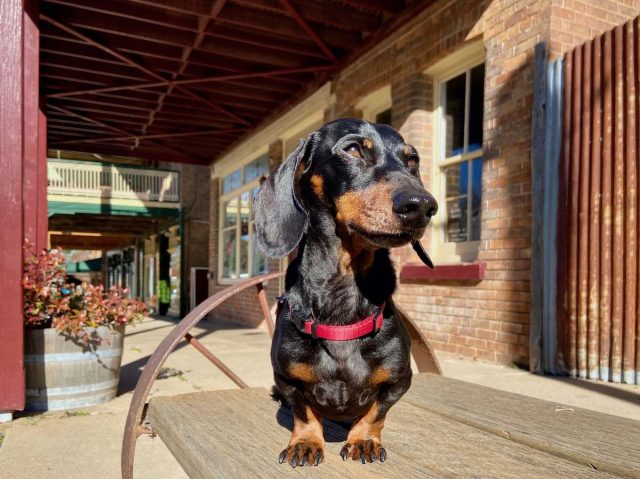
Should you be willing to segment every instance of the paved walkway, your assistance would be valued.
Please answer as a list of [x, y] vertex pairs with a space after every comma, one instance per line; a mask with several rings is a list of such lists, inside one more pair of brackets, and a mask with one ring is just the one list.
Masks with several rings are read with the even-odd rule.
[[[133, 389], [143, 366], [154, 349], [175, 323], [169, 320], [148, 320], [127, 331], [119, 397], [107, 404], [77, 411], [21, 417], [8, 424], [0, 425], [0, 476], [15, 479], [120, 479], [120, 450], [125, 418]], [[640, 391], [638, 387], [535, 376], [521, 370], [476, 363], [447, 357], [441, 359], [445, 375], [456, 378], [571, 406], [581, 407], [640, 420]], [[265, 329], [248, 329], [226, 324], [212, 324], [206, 321], [192, 332], [252, 387], [270, 387], [272, 382], [268, 351], [269, 337]], [[171, 355], [152, 391], [152, 395], [170, 395], [209, 389], [230, 389], [236, 386], [192, 348], [186, 345]], [[162, 479], [185, 478], [185, 474], [160, 440], [143, 436], [138, 440], [135, 467], [136, 479]]]

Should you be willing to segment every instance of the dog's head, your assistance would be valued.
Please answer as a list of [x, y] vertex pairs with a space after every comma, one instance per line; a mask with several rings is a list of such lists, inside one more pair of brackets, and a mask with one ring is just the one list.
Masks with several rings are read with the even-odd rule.
[[261, 187], [256, 199], [254, 210], [258, 246], [269, 257], [281, 257], [292, 251], [300, 241], [313, 215], [330, 214], [336, 222], [336, 234], [346, 234], [356, 238], [365, 248], [387, 248], [400, 246], [420, 240], [430, 219], [437, 211], [437, 204], [432, 195], [425, 190], [419, 175], [419, 157], [415, 148], [405, 142], [401, 135], [391, 127], [353, 119], [342, 119], [327, 124], [308, 136]]

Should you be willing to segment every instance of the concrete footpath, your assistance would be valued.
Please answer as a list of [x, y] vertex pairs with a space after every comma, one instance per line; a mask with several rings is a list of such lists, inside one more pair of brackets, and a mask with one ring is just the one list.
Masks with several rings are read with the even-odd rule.
[[[149, 320], [127, 330], [119, 396], [108, 404], [80, 410], [21, 416], [9, 424], [0, 424], [0, 477], [16, 479], [120, 479], [120, 450], [125, 419], [133, 389], [147, 359], [176, 321], [165, 319]], [[566, 405], [580, 407], [640, 420], [640, 387], [537, 376], [522, 370], [483, 364], [451, 357], [440, 357], [444, 374], [459, 379]], [[231, 325], [204, 321], [191, 332], [252, 387], [270, 387], [272, 382], [269, 354], [269, 337], [265, 329], [249, 329]], [[213, 389], [232, 389], [236, 386], [194, 349], [184, 345], [169, 357], [152, 391], [152, 396], [169, 395]], [[186, 478], [185, 474], [158, 437], [140, 436], [136, 451], [135, 475], [136, 479], [161, 479]]]

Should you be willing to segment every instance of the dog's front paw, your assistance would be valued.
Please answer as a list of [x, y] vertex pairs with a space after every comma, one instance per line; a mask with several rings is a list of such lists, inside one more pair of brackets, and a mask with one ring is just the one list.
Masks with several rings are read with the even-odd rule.
[[324, 460], [323, 444], [314, 441], [306, 440], [301, 440], [288, 445], [280, 454], [278, 458], [279, 463], [281, 464], [285, 462], [289, 464], [293, 467], [309, 465], [319, 466], [317, 465]]
[[351, 443], [346, 443], [342, 448], [340, 454], [343, 460], [347, 460], [350, 456], [354, 460], [360, 460], [364, 465], [367, 461], [372, 463], [378, 460], [383, 463], [387, 457], [386, 451], [378, 440], [374, 439], [366, 439], [362, 440], [356, 440]]

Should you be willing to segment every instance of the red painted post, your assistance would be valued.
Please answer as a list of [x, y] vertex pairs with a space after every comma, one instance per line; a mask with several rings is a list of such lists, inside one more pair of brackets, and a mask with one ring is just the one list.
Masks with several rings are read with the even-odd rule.
[[39, 110], [38, 125], [38, 162], [37, 197], [37, 225], [36, 246], [38, 250], [46, 248], [48, 244], [48, 215], [47, 192], [48, 183], [47, 170], [47, 161], [48, 157], [47, 142], [47, 118], [43, 112]]
[[3, 226], [0, 230], [0, 296], [2, 307], [0, 314], [0, 411], [23, 410], [25, 398], [23, 360], [22, 289], [20, 283], [22, 272], [23, 212], [22, 198], [23, 132], [23, 0], [3, 0], [0, 4], [0, 41], [3, 51], [3, 70], [0, 76], [0, 167], [0, 203], [3, 209]]
[[38, 126], [39, 108], [39, 36], [38, 27], [25, 11], [24, 16], [24, 25], [23, 74], [22, 79], [23, 85], [23, 183], [24, 238], [34, 245], [38, 243], [37, 235], [38, 223], [38, 200], [39, 130]]

